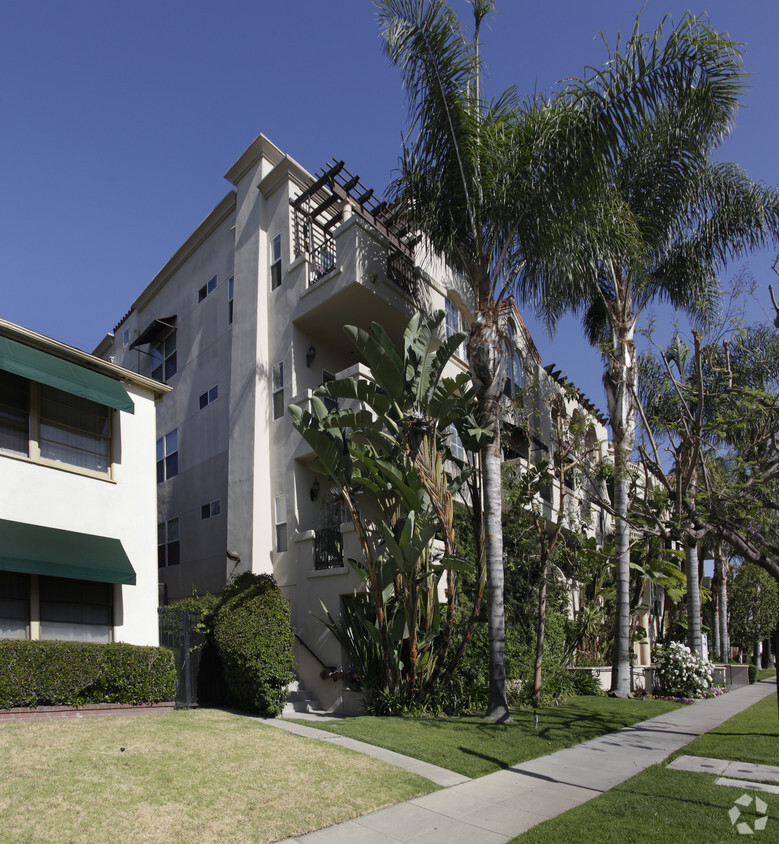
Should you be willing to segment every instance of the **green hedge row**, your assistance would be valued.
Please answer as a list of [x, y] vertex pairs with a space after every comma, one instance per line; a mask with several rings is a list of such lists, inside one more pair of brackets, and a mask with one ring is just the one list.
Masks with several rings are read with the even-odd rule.
[[52, 705], [79, 705], [97, 703], [140, 704], [175, 700], [176, 674], [173, 652], [163, 648], [137, 646], [121, 643], [104, 644], [57, 641], [0, 640], [0, 708], [29, 707]]

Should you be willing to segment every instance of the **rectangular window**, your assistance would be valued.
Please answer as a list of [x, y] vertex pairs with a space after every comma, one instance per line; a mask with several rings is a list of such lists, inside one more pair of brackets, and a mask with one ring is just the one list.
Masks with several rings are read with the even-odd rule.
[[448, 428], [449, 438], [449, 447], [453, 457], [462, 461], [465, 461], [465, 450], [461, 438], [453, 423]]
[[276, 552], [282, 552], [287, 550], [287, 512], [286, 495], [281, 495], [274, 498], [274, 518], [275, 526]]
[[216, 385], [208, 390], [208, 391], [200, 395], [199, 400], [199, 407], [201, 410], [218, 399], [218, 385]]
[[177, 429], [158, 439], [156, 444], [157, 452], [157, 482], [160, 483], [174, 477], [178, 474], [178, 454]]
[[26, 379], [0, 369], [0, 451], [23, 456], [29, 456], [29, 446], [30, 434], [29, 427], [30, 415], [30, 382]]
[[130, 336], [130, 330], [126, 328], [123, 332], [123, 346], [125, 347], [129, 344]]
[[[323, 401], [328, 411], [332, 411], [338, 409], [338, 400], [334, 398], [324, 397]], [[330, 382], [335, 381], [335, 375], [323, 369], [322, 376], [322, 383], [324, 384]]]
[[110, 464], [110, 424], [109, 409], [104, 406], [45, 385], [40, 385], [40, 411], [39, 446], [41, 458], [65, 463], [99, 472], [107, 472]]
[[179, 519], [175, 518], [158, 525], [158, 568], [164, 568], [180, 564], [180, 546]]
[[154, 344], [151, 349], [151, 377], [160, 381], [166, 382], [177, 372], [176, 333], [174, 329], [165, 339]]
[[221, 500], [216, 500], [202, 505], [201, 508], [201, 519], [203, 520], [218, 516], [221, 514]]
[[0, 638], [7, 639], [26, 639], [28, 635], [28, 629], [30, 610], [29, 575], [0, 571]]
[[53, 577], [39, 576], [38, 581], [39, 591], [40, 639], [57, 639], [71, 641], [106, 642], [111, 640], [113, 621], [113, 584], [90, 581], [84, 581]]
[[232, 275], [228, 280], [228, 324], [233, 324], [233, 317], [234, 309], [233, 311], [234, 291], [234, 278]]
[[281, 285], [282, 277], [282, 241], [281, 234], [277, 234], [271, 241], [270, 266], [271, 286], [272, 291], [276, 289]]
[[217, 276], [215, 275], [204, 285], [199, 289], [198, 294], [198, 303], [202, 302], [202, 301], [216, 289], [217, 283]]
[[273, 366], [272, 375], [273, 413], [273, 419], [281, 418], [284, 414], [284, 389], [283, 366], [283, 362], [280, 362]]

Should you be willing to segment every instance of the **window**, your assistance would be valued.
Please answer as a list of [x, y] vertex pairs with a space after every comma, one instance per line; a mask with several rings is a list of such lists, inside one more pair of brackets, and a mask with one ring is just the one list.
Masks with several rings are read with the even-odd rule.
[[281, 285], [282, 277], [282, 266], [281, 262], [282, 250], [282, 239], [280, 233], [271, 240], [270, 268], [271, 284], [271, 289], [275, 290]]
[[[468, 334], [468, 326], [464, 316], [453, 298], [447, 296], [446, 301], [446, 337], [447, 339], [458, 333]], [[464, 340], [458, 348], [455, 353], [465, 360], [467, 353]]]
[[272, 374], [273, 413], [273, 419], [281, 418], [284, 414], [284, 391], [283, 368], [283, 362], [279, 362], [273, 367]]
[[0, 571], [0, 638], [7, 639], [26, 639], [28, 635], [28, 628], [30, 611], [29, 575]]
[[177, 372], [176, 333], [174, 329], [165, 339], [152, 345], [151, 352], [151, 377], [157, 380], [166, 382]]
[[198, 303], [202, 302], [202, 301], [216, 289], [217, 283], [217, 276], [215, 275], [203, 286], [199, 289], [198, 294]]
[[232, 324], [234, 311], [233, 305], [234, 297], [234, 278], [232, 275], [228, 280], [227, 286], [228, 290], [228, 324]]
[[172, 478], [178, 474], [178, 454], [177, 429], [174, 430], [157, 440], [157, 482], [160, 483]]
[[[332, 411], [338, 409], [338, 400], [335, 398], [323, 397], [323, 402], [328, 411]], [[327, 371], [323, 370], [322, 375], [322, 383], [324, 384], [330, 382], [335, 381], [335, 375]]]
[[113, 584], [43, 576], [38, 577], [40, 624], [40, 638], [72, 641], [109, 642], [111, 638], [113, 619]]
[[216, 500], [209, 503], [207, 503], [201, 506], [201, 520], [212, 518], [221, 514], [221, 500]]
[[29, 456], [30, 438], [29, 424], [30, 414], [30, 382], [26, 379], [0, 369], [0, 451], [23, 456]]
[[218, 385], [216, 385], [208, 390], [208, 391], [200, 395], [199, 400], [199, 407], [201, 410], [218, 399]]
[[109, 408], [83, 398], [40, 384], [39, 446], [41, 458], [64, 463], [99, 472], [107, 472], [110, 464], [110, 427]]
[[129, 344], [130, 336], [130, 332], [129, 327], [128, 329], [124, 329], [123, 334], [123, 346], [125, 347]]
[[287, 550], [287, 514], [286, 495], [281, 495], [274, 498], [274, 518], [275, 528], [276, 552], [282, 552]]
[[507, 338], [504, 343], [504, 350], [506, 365], [506, 379], [504, 383], [504, 393], [507, 397], [512, 398], [518, 396], [523, 388], [524, 382], [522, 363], [519, 353], [516, 346], [516, 340], [514, 326], [509, 322]]
[[164, 568], [180, 564], [180, 548], [179, 519], [175, 518], [158, 525], [158, 568]]
[[462, 461], [465, 461], [465, 450], [461, 438], [453, 423], [448, 428], [449, 436], [449, 447], [453, 457]]
[[110, 466], [110, 446], [111, 438], [110, 409], [104, 405], [0, 370], [0, 452], [62, 463], [106, 474]]

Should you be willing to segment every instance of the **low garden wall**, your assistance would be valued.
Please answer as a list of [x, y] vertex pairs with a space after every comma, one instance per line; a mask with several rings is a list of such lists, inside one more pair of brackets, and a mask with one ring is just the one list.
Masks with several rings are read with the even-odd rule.
[[144, 704], [121, 704], [113, 703], [86, 704], [78, 706], [58, 706], [20, 707], [9, 709], [0, 709], [0, 724], [13, 721], [48, 720], [59, 720], [117, 715], [130, 715], [169, 712], [175, 710], [175, 701]]

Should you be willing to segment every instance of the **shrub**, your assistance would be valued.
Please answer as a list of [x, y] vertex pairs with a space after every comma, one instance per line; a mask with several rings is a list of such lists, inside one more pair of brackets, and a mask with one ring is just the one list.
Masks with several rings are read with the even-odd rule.
[[229, 696], [226, 690], [222, 664], [214, 637], [214, 627], [215, 615], [221, 599], [210, 593], [202, 595], [193, 595], [168, 606], [172, 608], [199, 614], [200, 619], [195, 628], [205, 636], [205, 641], [199, 648], [198, 678], [197, 699], [199, 704], [220, 706], [229, 703]]
[[655, 684], [660, 694], [676, 697], [699, 698], [712, 687], [714, 672], [712, 664], [693, 653], [685, 644], [673, 642], [666, 647], [656, 647], [654, 658], [656, 665]]
[[748, 665], [748, 676], [749, 684], [754, 684], [757, 679], [757, 674], [758, 670], [757, 665], [750, 663]]
[[0, 708], [33, 707], [48, 705], [80, 705], [94, 703], [117, 703], [138, 704], [174, 700], [176, 687], [176, 674], [173, 653], [165, 648], [135, 646], [123, 643], [100, 644], [77, 642], [0, 640]]
[[605, 695], [598, 678], [592, 673], [585, 670], [576, 670], [567, 672], [571, 682], [572, 694], [579, 696], [584, 696]]
[[247, 572], [238, 577], [226, 587], [215, 616], [214, 625], [214, 636], [223, 666], [225, 683], [234, 704], [243, 710], [273, 717], [281, 713], [286, 697], [288, 685], [293, 678], [293, 633], [290, 622], [289, 608], [271, 575], [257, 575]]

